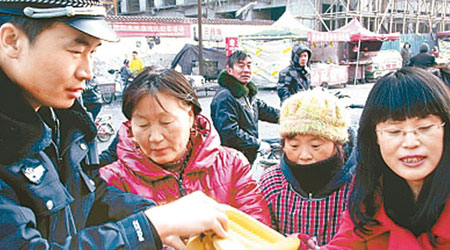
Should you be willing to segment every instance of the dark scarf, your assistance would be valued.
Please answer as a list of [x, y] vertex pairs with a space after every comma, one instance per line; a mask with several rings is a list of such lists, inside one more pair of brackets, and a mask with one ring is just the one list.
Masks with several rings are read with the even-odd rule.
[[[173, 162], [161, 165], [161, 167], [170, 172], [178, 174], [182, 173], [188, 162], [190, 158], [192, 152], [193, 146], [193, 144], [191, 140], [188, 141], [187, 147], [183, 155], [177, 160]], [[158, 164], [154, 162], [157, 166]]]
[[[416, 203], [414, 196], [407, 182], [402, 178], [397, 175], [390, 169], [386, 166], [384, 169], [383, 178], [383, 185], [382, 189], [385, 209], [386, 214], [398, 225], [407, 229], [413, 233], [416, 237], [425, 232], [427, 227], [420, 221], [414, 219], [420, 208], [424, 206], [424, 198], [420, 194]], [[426, 193], [425, 189], [427, 189], [429, 185], [423, 185], [422, 189], [420, 193]]]
[[295, 163], [291, 161], [284, 155], [286, 163], [301, 188], [304, 192], [309, 193], [316, 194], [323, 190], [333, 179], [336, 174], [342, 167], [342, 161], [337, 152], [336, 154], [325, 160], [318, 162], [304, 165]]
[[[0, 160], [0, 164], [8, 165], [21, 159], [31, 154], [41, 151], [50, 144], [51, 136], [44, 136], [44, 129], [43, 124], [34, 110], [31, 106], [25, 99], [22, 94], [24, 90], [10, 80], [2, 70], [0, 70]], [[61, 123], [61, 135], [70, 129], [75, 127], [81, 130], [85, 135], [85, 139], [89, 141], [96, 137], [95, 125], [90, 119], [83, 107], [76, 101], [70, 109], [55, 110]]]
[[251, 97], [255, 96], [257, 92], [257, 86], [253, 83], [251, 81], [246, 84], [248, 85], [245, 85], [238, 81], [236, 78], [231, 75], [229, 75], [227, 71], [224, 70], [219, 74], [218, 79], [218, 84], [230, 90], [234, 97], [239, 98], [247, 95]]

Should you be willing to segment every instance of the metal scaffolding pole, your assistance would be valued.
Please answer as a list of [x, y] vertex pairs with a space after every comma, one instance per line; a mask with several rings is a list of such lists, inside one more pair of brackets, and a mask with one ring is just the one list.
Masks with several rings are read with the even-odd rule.
[[203, 43], [202, 34], [202, 11], [201, 0], [199, 0], [197, 1], [198, 7], [198, 26], [199, 52], [198, 61], [199, 59], [199, 74], [200, 76], [204, 76], [203, 63], [203, 48], [202, 41]]
[[[332, 28], [338, 28], [339, 25], [347, 24], [349, 19], [358, 17], [361, 22], [371, 31], [380, 33], [387, 32], [400, 32], [404, 34], [411, 33], [430, 32], [434, 26], [439, 25], [439, 31], [445, 30], [445, 26], [450, 23], [450, 12], [448, 0], [353, 0], [329, 0], [330, 7], [323, 10], [319, 0], [303, 0], [310, 3], [313, 8], [314, 16], [305, 16], [304, 19], [314, 18], [316, 24], [322, 24], [327, 32]], [[424, 25], [429, 28], [424, 30]], [[325, 25], [329, 22], [331, 26]], [[336, 6], [336, 10], [332, 9]]]

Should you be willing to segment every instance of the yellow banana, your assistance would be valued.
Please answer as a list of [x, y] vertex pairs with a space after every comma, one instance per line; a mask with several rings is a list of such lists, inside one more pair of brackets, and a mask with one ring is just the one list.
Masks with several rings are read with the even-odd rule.
[[269, 250], [294, 250], [298, 249], [300, 242], [298, 238], [287, 238], [274, 230], [246, 214], [228, 205], [223, 205], [228, 219], [228, 234], [227, 238], [221, 238], [211, 233], [206, 233], [192, 237], [189, 241], [186, 247], [187, 250]]

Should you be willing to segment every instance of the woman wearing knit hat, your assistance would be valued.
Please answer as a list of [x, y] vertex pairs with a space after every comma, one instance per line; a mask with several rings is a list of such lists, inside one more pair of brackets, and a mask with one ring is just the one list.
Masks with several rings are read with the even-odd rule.
[[285, 235], [299, 233], [308, 235], [317, 238], [317, 244], [322, 245], [331, 240], [340, 224], [343, 212], [346, 208], [355, 161], [351, 160], [346, 161], [347, 157], [344, 151], [344, 144], [348, 144], [349, 124], [344, 108], [339, 105], [338, 98], [328, 92], [319, 89], [315, 89], [298, 93], [287, 99], [282, 105], [280, 117], [280, 131], [284, 153], [279, 165], [266, 169], [260, 181], [260, 186], [271, 211], [274, 228]]

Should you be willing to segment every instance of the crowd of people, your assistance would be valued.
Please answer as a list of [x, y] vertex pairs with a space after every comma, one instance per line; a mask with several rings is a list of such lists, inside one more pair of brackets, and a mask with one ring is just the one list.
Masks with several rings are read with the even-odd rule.
[[[251, 79], [252, 58], [243, 51], [235, 51], [228, 58], [226, 68], [218, 76], [219, 87], [211, 104], [211, 121], [201, 113], [202, 109], [194, 89], [182, 74], [174, 70], [143, 68], [136, 52], [131, 62], [124, 61], [124, 75], [136, 70], [137, 75], [124, 91], [121, 110], [126, 117], [109, 149], [99, 155], [96, 148], [96, 132], [92, 116], [99, 112], [80, 100], [84, 90], [92, 90], [92, 55], [102, 41], [117, 41], [118, 37], [103, 18], [105, 11], [98, 0], [81, 0], [83, 8], [76, 2], [26, 2], [15, 0], [0, 3], [0, 191], [0, 242], [5, 249], [31, 248], [46, 249], [160, 249], [165, 248], [184, 249], [188, 237], [209, 231], [220, 237], [227, 237], [228, 219], [221, 202], [235, 207], [284, 235], [301, 239], [301, 249], [449, 249], [450, 192], [450, 89], [441, 79], [420, 67], [406, 67], [379, 78], [370, 91], [356, 131], [350, 125], [345, 108], [337, 97], [326, 90], [310, 88], [309, 64], [312, 51], [301, 45], [293, 47], [290, 67], [280, 72], [277, 90], [282, 104], [280, 109], [268, 105], [257, 96], [258, 89]], [[261, 180], [254, 180], [250, 173], [257, 153], [268, 149], [269, 145], [259, 139], [258, 120], [279, 123], [282, 151], [279, 164], [264, 170]], [[405, 52], [411, 65], [421, 60]]]

